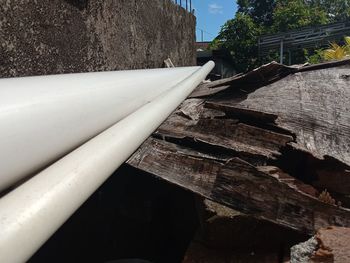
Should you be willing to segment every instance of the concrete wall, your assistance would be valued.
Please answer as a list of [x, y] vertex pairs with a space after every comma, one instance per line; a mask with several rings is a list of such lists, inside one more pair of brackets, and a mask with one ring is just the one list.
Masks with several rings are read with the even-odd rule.
[[195, 17], [173, 3], [169, 0], [0, 0], [0, 77], [22, 76], [63, 73], [148, 68], [162, 67], [164, 59], [170, 57], [176, 66], [195, 65]]

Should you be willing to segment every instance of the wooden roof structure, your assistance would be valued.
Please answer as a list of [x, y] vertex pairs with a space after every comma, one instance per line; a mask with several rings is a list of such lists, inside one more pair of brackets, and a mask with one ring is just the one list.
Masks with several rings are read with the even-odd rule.
[[201, 196], [255, 217], [263, 219], [303, 232], [312, 233], [318, 228], [330, 225], [350, 227], [350, 70], [350, 60], [318, 65], [287, 67], [274, 62], [263, 66], [249, 73], [222, 80], [202, 84], [197, 89], [138, 150], [128, 161], [129, 165], [193, 192]]

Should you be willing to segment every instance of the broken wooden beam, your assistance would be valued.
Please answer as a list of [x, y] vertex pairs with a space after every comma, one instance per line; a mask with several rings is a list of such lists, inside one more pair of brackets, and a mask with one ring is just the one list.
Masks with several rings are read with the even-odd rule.
[[307, 194], [288, 182], [279, 179], [236, 157], [225, 161], [209, 156], [204, 156], [175, 144], [156, 139], [150, 138], [141, 147], [128, 162], [130, 165], [194, 192], [213, 201], [226, 205], [244, 213], [259, 217], [291, 228], [312, 233], [316, 229], [328, 225], [350, 226], [350, 210], [321, 202], [317, 197]]

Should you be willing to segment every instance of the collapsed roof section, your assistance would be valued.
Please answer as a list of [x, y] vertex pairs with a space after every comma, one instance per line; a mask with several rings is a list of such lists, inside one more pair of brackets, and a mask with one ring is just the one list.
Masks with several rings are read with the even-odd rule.
[[350, 60], [311, 66], [304, 65], [292, 67], [271, 63], [244, 75], [240, 75], [224, 80], [202, 84], [167, 120], [140, 148], [128, 161], [130, 165], [189, 190], [204, 197], [225, 205], [247, 214], [304, 232], [311, 233], [318, 229], [329, 225], [350, 226], [350, 178], [350, 116], [349, 103], [350, 99], [349, 74]]

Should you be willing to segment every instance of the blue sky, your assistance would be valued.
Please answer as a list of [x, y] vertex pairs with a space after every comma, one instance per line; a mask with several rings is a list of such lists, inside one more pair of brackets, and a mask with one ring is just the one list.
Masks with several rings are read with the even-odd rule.
[[193, 6], [195, 10], [195, 14], [197, 18], [197, 28], [196, 32], [197, 36], [197, 41], [201, 41], [201, 33], [200, 29], [204, 30], [204, 41], [210, 41], [217, 36], [219, 32], [222, 25], [228, 20], [233, 18], [236, 12], [237, 7], [235, 0], [192, 0]]

